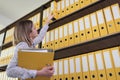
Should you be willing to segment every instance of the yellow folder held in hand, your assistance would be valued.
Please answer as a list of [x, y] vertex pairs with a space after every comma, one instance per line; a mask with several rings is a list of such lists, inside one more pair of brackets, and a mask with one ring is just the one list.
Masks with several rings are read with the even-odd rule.
[[[53, 65], [54, 52], [52, 50], [40, 49], [22, 49], [18, 51], [18, 66], [19, 66], [23, 68], [35, 70], [40, 70], [44, 67], [49, 65]], [[50, 80], [50, 78], [49, 77], [41, 76], [37, 76], [36, 78], [32, 79], [26, 79], [29, 80]]]

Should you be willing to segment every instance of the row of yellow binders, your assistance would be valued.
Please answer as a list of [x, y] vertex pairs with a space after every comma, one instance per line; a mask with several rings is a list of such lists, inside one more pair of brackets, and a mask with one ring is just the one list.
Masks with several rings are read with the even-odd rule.
[[50, 13], [54, 14], [56, 19], [60, 18], [69, 14], [75, 11], [85, 7], [89, 5], [98, 1], [101, 1], [99, 0], [59, 0], [57, 3], [55, 0], [51, 2], [50, 7], [49, 7], [43, 11], [43, 25], [45, 23], [46, 19]]
[[50, 79], [53, 80], [120, 80], [120, 47], [115, 47], [107, 49], [97, 51], [84, 54], [79, 55], [66, 58], [58, 59], [60, 60], [55, 60], [54, 63], [55, 72], [52, 78]]
[[8, 48], [7, 48], [1, 51], [0, 61], [0, 65], [7, 65], [10, 61], [12, 57], [14, 54], [14, 50], [15, 46], [13, 46]]
[[38, 30], [40, 27], [40, 13], [38, 13], [33, 16], [28, 19], [32, 21], [33, 21], [33, 23], [36, 29]]
[[[33, 23], [34, 25], [37, 30], [40, 28], [40, 13], [39, 13], [35, 15], [28, 19], [32, 21], [33, 21]], [[8, 30], [7, 29], [5, 40], [4, 44], [5, 43], [7, 43], [13, 41], [13, 37], [14, 27], [12, 28]], [[1, 40], [1, 42], [2, 42], [2, 41]]]
[[3, 66], [9, 64], [10, 61], [13, 55], [9, 55], [5, 57], [0, 57], [0, 66]]
[[4, 44], [9, 42], [13, 41], [13, 37], [14, 27], [12, 28], [8, 30], [7, 30], [5, 38]]
[[4, 72], [0, 72], [0, 80], [18, 80], [18, 78], [14, 78], [8, 77], [5, 71]]
[[45, 36], [43, 41], [42, 44], [42, 48], [50, 48], [55, 50], [58, 49], [68, 46], [74, 45], [80, 43], [91, 40], [99, 38], [105, 36], [120, 32], [120, 12], [119, 3], [118, 5], [117, 3], [112, 5], [99, 10], [88, 15], [82, 17], [78, 19], [61, 26], [47, 32], [46, 36]]
[[2, 46], [2, 44], [4, 37], [4, 33], [1, 33], [0, 36], [0, 46]]

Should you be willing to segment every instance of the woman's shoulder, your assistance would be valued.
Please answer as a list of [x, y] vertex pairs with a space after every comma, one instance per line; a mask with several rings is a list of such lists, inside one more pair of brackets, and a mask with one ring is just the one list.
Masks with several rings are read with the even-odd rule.
[[28, 44], [25, 42], [21, 42], [17, 44], [16, 47], [18, 49], [25, 48], [29, 48]]

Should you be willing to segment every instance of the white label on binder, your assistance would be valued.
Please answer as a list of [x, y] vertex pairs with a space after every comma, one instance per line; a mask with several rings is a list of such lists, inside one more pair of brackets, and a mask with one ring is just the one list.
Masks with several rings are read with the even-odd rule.
[[75, 0], [75, 2], [79, 2], [79, 0]]
[[67, 26], [68, 25], [64, 25], [64, 37], [68, 35]]
[[102, 11], [98, 11], [100, 12], [97, 12], [98, 22], [99, 24], [103, 24], [104, 22], [103, 12]]
[[51, 2], [51, 8], [50, 8], [52, 12], [54, 9], [54, 2], [55, 1]]
[[86, 29], [89, 29], [90, 27], [90, 21], [88, 16], [84, 18], [85, 22]]
[[88, 67], [87, 56], [82, 56], [82, 66], [83, 72], [87, 72], [88, 71]]
[[61, 5], [62, 9], [62, 11], [65, 7], [65, 3], [64, 0], [62, 0], [61, 4], [62, 6]]
[[79, 22], [80, 27], [80, 31], [83, 31], [84, 29], [84, 24], [83, 19], [80, 19]]
[[81, 72], [81, 67], [80, 62], [80, 58], [75, 58], [76, 70], [76, 72]]
[[75, 72], [74, 68], [75, 70], [74, 65], [74, 60], [72, 59], [68, 60], [70, 61], [69, 65], [70, 63], [70, 73], [74, 73]]
[[110, 9], [111, 8], [108, 8], [104, 10], [106, 21], [111, 21], [112, 19], [112, 15]]
[[46, 42], [49, 42], [49, 32], [47, 32], [46, 37]]
[[113, 62], [114, 60], [115, 67], [119, 68], [120, 66], [120, 57], [119, 50], [112, 50]]
[[75, 21], [74, 24], [74, 33], [77, 33], [79, 29], [78, 28], [78, 21]]
[[104, 68], [103, 64], [102, 53], [101, 52], [96, 54], [95, 53], [96, 59], [96, 61], [98, 70], [103, 70]]
[[119, 5], [115, 5], [117, 6], [112, 6], [112, 11], [114, 19], [116, 19], [120, 18], [120, 12]]
[[52, 37], [50, 38], [52, 42], [54, 39], [54, 33], [52, 29], [51, 34], [50, 36]]
[[69, 4], [69, 0], [64, 0], [66, 1], [65, 5], [66, 3], [66, 7], [69, 7], [70, 3]]
[[68, 60], [64, 60], [64, 74], [68, 74], [69, 73], [68, 70]]
[[72, 34], [73, 34], [73, 28], [72, 23], [69, 23], [69, 35]]
[[63, 32], [62, 27], [63, 26], [59, 27], [59, 37], [62, 38], [63, 38], [63, 34], [62, 30]]
[[56, 28], [55, 31], [55, 40], [59, 39], [58, 38], [58, 28]]
[[97, 20], [96, 19], [95, 12], [93, 15], [92, 13], [90, 17], [91, 19], [92, 27], [96, 26], [97, 24]]
[[59, 61], [59, 75], [62, 75], [63, 73], [63, 65], [62, 61]]
[[70, 0], [70, 5], [74, 4], [74, 0]]
[[50, 12], [49, 11], [50, 8], [47, 8], [47, 14], [46, 12], [47, 16], [48, 17]]
[[54, 68], [55, 70], [54, 75], [57, 75], [57, 71], [58, 65], [57, 67], [57, 62], [54, 62]]
[[95, 71], [95, 65], [94, 54], [90, 54], [92, 55], [88, 55], [89, 62], [90, 70], [91, 71]]
[[43, 12], [43, 19], [45, 19], [47, 14], [46, 13], [46, 8]]
[[104, 57], [105, 65], [107, 69], [110, 68], [112, 68], [112, 65], [110, 57], [110, 52], [108, 51], [104, 51], [106, 52], [103, 52]]
[[60, 7], [61, 1], [60, 1], [58, 2], [57, 3], [57, 11], [60, 11], [60, 9], [61, 5]]

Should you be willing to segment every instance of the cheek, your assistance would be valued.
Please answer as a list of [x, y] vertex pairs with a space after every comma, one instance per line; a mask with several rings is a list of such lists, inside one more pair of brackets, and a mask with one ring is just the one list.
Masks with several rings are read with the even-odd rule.
[[38, 33], [35, 29], [34, 34], [35, 35], [39, 34]]

